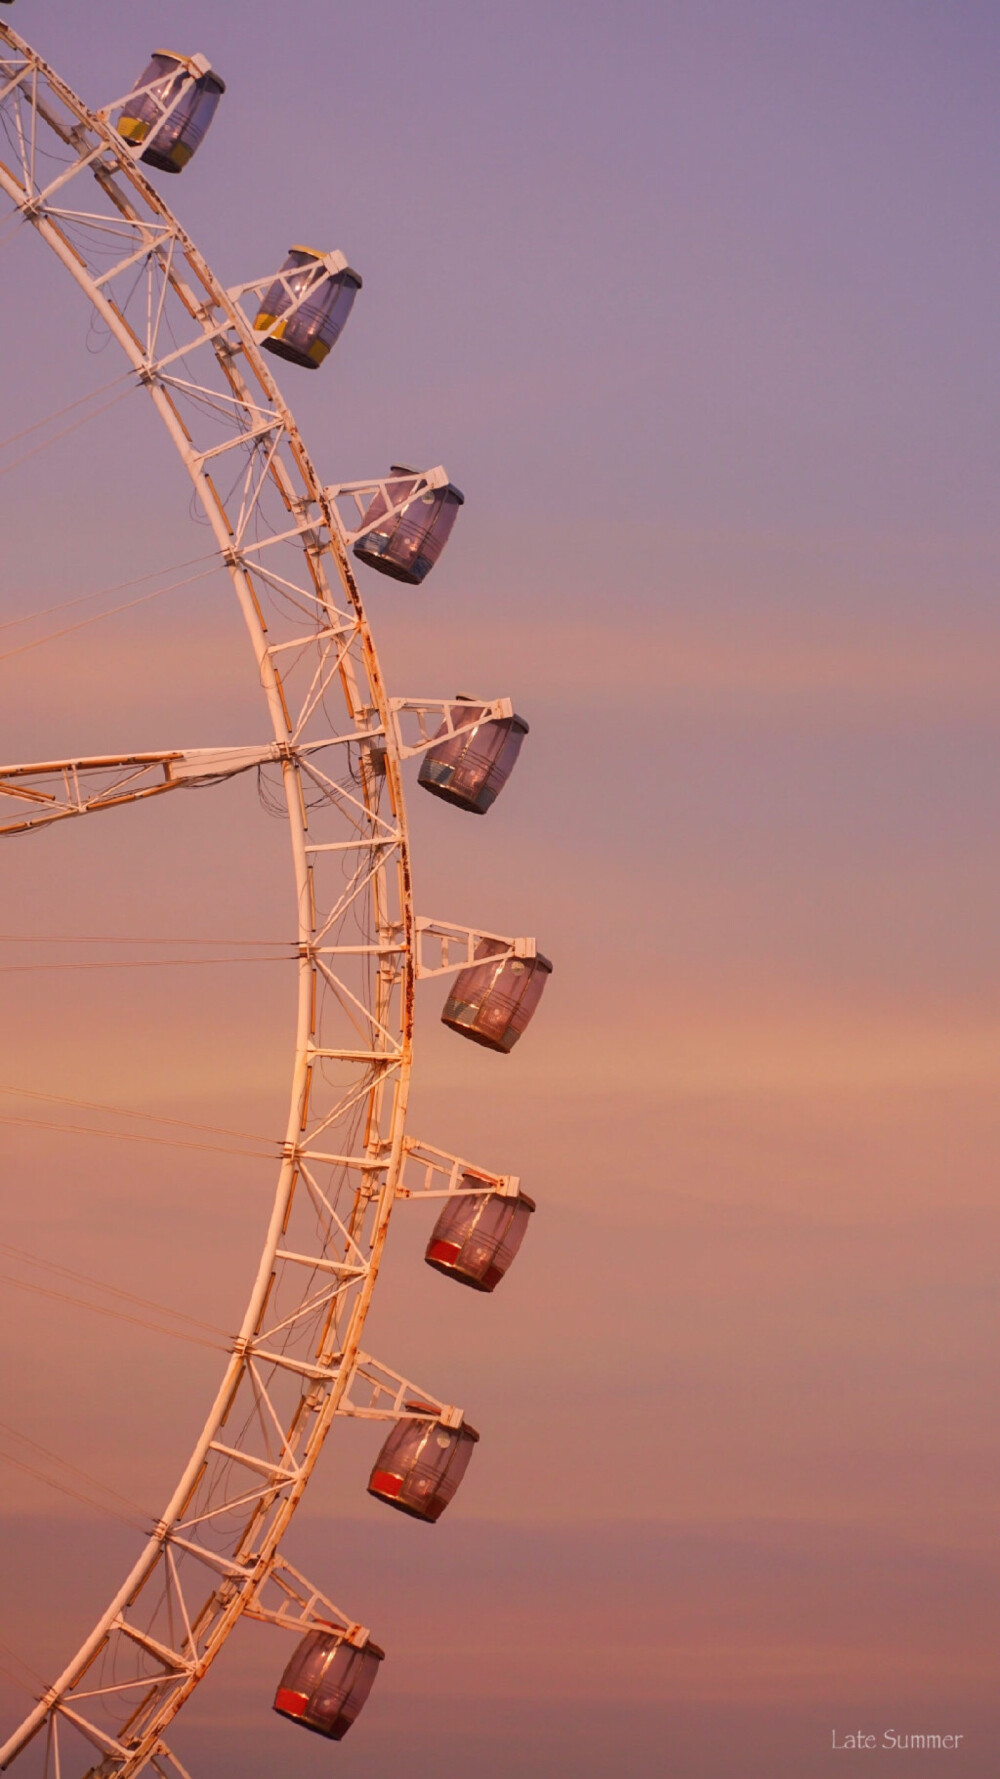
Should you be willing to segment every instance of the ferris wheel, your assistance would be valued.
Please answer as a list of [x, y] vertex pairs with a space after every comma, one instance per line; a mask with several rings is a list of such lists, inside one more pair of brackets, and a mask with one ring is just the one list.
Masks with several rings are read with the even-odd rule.
[[293, 867], [297, 1008], [288, 1118], [258, 1269], [203, 1428], [137, 1560], [96, 1624], [0, 1751], [5, 1769], [33, 1742], [51, 1779], [189, 1775], [164, 1738], [242, 1617], [281, 1626], [294, 1636], [273, 1708], [296, 1725], [338, 1741], [361, 1710], [384, 1655], [369, 1629], [282, 1555], [283, 1539], [337, 1417], [381, 1419], [387, 1431], [367, 1487], [382, 1503], [433, 1523], [454, 1496], [479, 1438], [460, 1409], [363, 1350], [362, 1338], [395, 1203], [433, 1201], [426, 1261], [443, 1275], [483, 1293], [494, 1290], [514, 1258], [535, 1206], [517, 1181], [407, 1133], [415, 981], [450, 978], [442, 1019], [460, 1036], [508, 1053], [533, 1016], [552, 966], [532, 939], [482, 932], [414, 912], [403, 766], [416, 761], [421, 787], [465, 812], [485, 814], [509, 777], [528, 727], [506, 698], [390, 696], [384, 685], [353, 562], [415, 587], [433, 570], [464, 499], [444, 469], [396, 465], [371, 480], [324, 484], [273, 375], [274, 362], [317, 371], [342, 332], [363, 281], [341, 252], [292, 245], [284, 264], [234, 289], [224, 289], [148, 177], [180, 173], [202, 143], [226, 86], [204, 57], [158, 51], [127, 95], [93, 112], [9, 25], [0, 22], [0, 190], [70, 275], [127, 359], [126, 376], [145, 389], [189, 475], [245, 620], [267, 718], [265, 737], [237, 747], [186, 746], [0, 767], [0, 833], [10, 836], [116, 808], [183, 789], [205, 788], [265, 766], [280, 775]]

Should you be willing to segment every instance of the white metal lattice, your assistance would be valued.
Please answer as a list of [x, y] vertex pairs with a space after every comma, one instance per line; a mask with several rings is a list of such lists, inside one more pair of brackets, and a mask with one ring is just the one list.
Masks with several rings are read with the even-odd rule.
[[[337, 1413], [400, 1413], [413, 1386], [361, 1352], [360, 1342], [406, 1154], [458, 1190], [454, 1158], [404, 1141], [416, 975], [462, 968], [482, 934], [414, 916], [401, 760], [458, 728], [453, 700], [388, 698], [346, 547], [353, 537], [336, 503], [374, 493], [382, 482], [324, 486], [260, 350], [261, 335], [239, 301], [265, 281], [226, 291], [150, 182], [112, 122], [123, 101], [94, 113], [6, 23], [0, 24], [0, 190], [70, 275], [125, 355], [134, 384], [146, 391], [190, 477], [245, 618], [272, 738], [240, 749], [174, 748], [159, 753], [39, 762], [0, 769], [0, 831], [11, 833], [270, 765], [280, 776], [289, 826], [296, 906], [297, 1014], [289, 1113], [272, 1211], [245, 1314], [199, 1438], [138, 1560], [79, 1649], [0, 1752], [4, 1767], [42, 1731], [48, 1771], [60, 1779], [81, 1766], [104, 1779], [129, 1779], [147, 1768], [165, 1779], [189, 1779], [162, 1737], [244, 1613], [296, 1629], [322, 1622], [360, 1643], [368, 1635], [282, 1559], [279, 1545]], [[503, 941], [514, 955], [533, 956], [534, 941]], [[510, 715], [509, 700], [486, 703], [487, 714]], [[438, 487], [445, 472], [430, 471], [422, 482]], [[438, 963], [420, 953], [437, 943]]]

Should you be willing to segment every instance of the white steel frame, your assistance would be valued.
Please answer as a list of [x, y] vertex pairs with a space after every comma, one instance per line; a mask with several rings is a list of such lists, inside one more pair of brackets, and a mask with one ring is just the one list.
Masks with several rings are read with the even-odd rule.
[[[11, 27], [0, 22], [0, 189], [74, 279], [147, 392], [192, 481], [246, 621], [272, 739], [237, 749], [186, 749], [21, 764], [0, 769], [0, 832], [12, 833], [257, 768], [279, 774], [290, 834], [297, 921], [297, 1018], [288, 1121], [271, 1215], [242, 1324], [193, 1452], [134, 1566], [77, 1652], [0, 1751], [3, 1768], [42, 1730], [47, 1774], [69, 1779], [70, 1761], [102, 1779], [127, 1779], [147, 1769], [165, 1779], [191, 1779], [163, 1737], [243, 1614], [298, 1631], [320, 1624], [361, 1645], [369, 1634], [284, 1561], [279, 1546], [337, 1414], [398, 1418], [410, 1393], [457, 1425], [462, 1416], [360, 1350], [394, 1200], [460, 1192], [463, 1172], [507, 1194], [518, 1185], [404, 1136], [416, 977], [463, 968], [486, 933], [414, 916], [401, 761], [464, 727], [456, 700], [388, 697], [347, 549], [352, 537], [335, 504], [383, 483], [322, 484], [236, 294], [226, 291], [141, 170], [140, 154], [115, 134], [112, 106], [93, 113]], [[534, 955], [534, 940], [501, 940], [507, 955]], [[510, 716], [509, 700], [495, 699], [476, 716]], [[424, 1169], [423, 1186], [401, 1184], [405, 1163]], [[330, 697], [339, 689], [347, 720], [331, 716]], [[429, 488], [448, 478], [440, 469], [417, 479]]]

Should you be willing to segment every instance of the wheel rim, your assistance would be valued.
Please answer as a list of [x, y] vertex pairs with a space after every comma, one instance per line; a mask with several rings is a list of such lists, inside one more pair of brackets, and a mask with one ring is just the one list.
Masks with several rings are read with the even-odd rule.
[[[237, 302], [228, 295], [103, 115], [93, 113], [14, 31], [0, 23], [0, 70], [8, 119], [16, 112], [13, 146], [0, 160], [0, 185], [82, 289], [146, 388], [194, 484], [243, 611], [268, 712], [289, 821], [299, 950], [296, 1036], [288, 1122], [269, 1225], [243, 1322], [203, 1430], [144, 1551], [96, 1626], [0, 1755], [7, 1764], [44, 1724], [76, 1727], [105, 1775], [181, 1769], [162, 1736], [245, 1612], [262, 1617], [268, 1586], [302, 1605], [302, 1593], [278, 1549], [353, 1375], [400, 1173], [412, 1048], [414, 927], [406, 815], [395, 726], [338, 517]], [[118, 278], [139, 265], [148, 283], [144, 328], [117, 295]], [[340, 682], [345, 716], [332, 741], [327, 692]], [[219, 494], [222, 464], [242, 468], [230, 499]], [[41, 171], [42, 139], [54, 144], [63, 172]], [[171, 317], [186, 328], [183, 355], [168, 342]], [[366, 1635], [339, 1614], [348, 1635]], [[378, 762], [364, 737], [378, 737]]]

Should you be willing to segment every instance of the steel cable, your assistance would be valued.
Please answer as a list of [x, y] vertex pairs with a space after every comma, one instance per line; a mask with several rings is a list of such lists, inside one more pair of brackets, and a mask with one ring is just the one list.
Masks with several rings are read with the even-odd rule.
[[74, 1474], [93, 1488], [110, 1495], [127, 1507], [147, 1518], [146, 1510], [139, 1504], [70, 1462], [59, 1454], [52, 1451], [5, 1422], [0, 1421], [0, 1433], [30, 1447], [62, 1468]]
[[0, 622], [0, 631], [32, 622], [97, 598], [115, 593], [165, 574], [169, 574], [213, 560], [216, 553], [211, 552], [173, 565], [167, 565], [144, 575], [135, 576], [123, 581], [68, 600], [56, 603], [39, 611]]
[[[262, 1135], [178, 1118], [119, 1106], [104, 1102], [97, 1102], [15, 1086], [0, 1084], [0, 1094], [41, 1100], [50, 1103], [72, 1106], [78, 1109], [98, 1110], [124, 1118], [154, 1122], [206, 1133], [232, 1136], [248, 1142], [259, 1142], [266, 1145], [278, 1141]], [[5, 1246], [0, 1241], [0, 1251]]]
[[98, 613], [0, 654], [0, 661], [5, 661], [114, 615], [130, 610], [170, 592], [204, 579], [214, 571], [214, 566], [199, 573], [168, 584], [132, 600]]
[[162, 1304], [145, 1296], [140, 1296], [113, 1285], [7, 1243], [0, 1242], [0, 1252], [24, 1263], [85, 1285], [143, 1308], [150, 1309], [188, 1323], [216, 1336], [225, 1337], [226, 1331], [220, 1326], [189, 1315]]
[[102, 1129], [92, 1126], [57, 1123], [48, 1120], [34, 1119], [0, 1112], [0, 1124], [41, 1129], [54, 1134], [86, 1135], [111, 1140], [121, 1140], [207, 1152], [230, 1154], [273, 1162], [280, 1147], [276, 1141], [271, 1148], [253, 1149], [239, 1148], [232, 1145], [205, 1144], [158, 1136], [151, 1133], [135, 1133]]
[[136, 1520], [109, 1505], [89, 1497], [81, 1491], [58, 1481], [37, 1468], [0, 1449], [0, 1461], [26, 1473], [47, 1486], [85, 1505], [103, 1513], [144, 1533], [148, 1527], [148, 1516], [145, 1522]]
[[94, 1303], [84, 1297], [17, 1278], [13, 1275], [0, 1273], [0, 1283], [55, 1301], [65, 1302], [90, 1310], [107, 1318], [123, 1322], [188, 1343], [213, 1349], [229, 1351], [225, 1341], [168, 1327], [153, 1321], [110, 1306]]
[[125, 389], [95, 410], [78, 418], [50, 438], [43, 440], [11, 462], [0, 467], [0, 476], [7, 474], [32, 459], [46, 449], [68, 436], [89, 420], [95, 419], [122, 401], [132, 391]]
[[224, 965], [253, 964], [296, 961], [296, 953], [290, 950], [286, 953], [253, 957], [207, 958], [144, 958], [128, 960], [115, 959], [88, 961], [53, 961], [17, 964], [0, 964], [0, 973], [28, 973], [59, 970], [92, 970], [131, 969], [143, 967], [208, 966]]
[[106, 393], [110, 389], [125, 381], [134, 373], [129, 369], [92, 391], [15, 433], [0, 441], [0, 452], [40, 429], [62, 418], [66, 414]]

